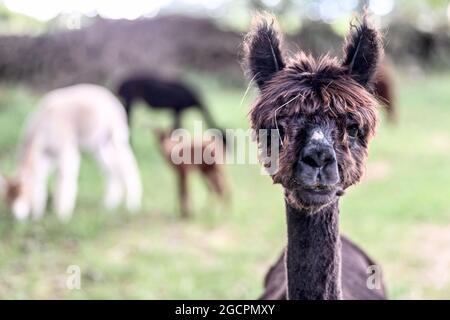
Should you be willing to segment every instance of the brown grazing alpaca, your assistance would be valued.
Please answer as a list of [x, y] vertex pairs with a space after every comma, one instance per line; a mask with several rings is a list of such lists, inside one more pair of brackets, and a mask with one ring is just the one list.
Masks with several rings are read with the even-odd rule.
[[[250, 111], [251, 127], [256, 130], [278, 129], [279, 135], [270, 137], [268, 144], [275, 139], [281, 139], [278, 161], [278, 170], [271, 174], [273, 181], [283, 185], [287, 220], [287, 250], [266, 277], [264, 298], [313, 299], [384, 299], [386, 295], [379, 269], [365, 253], [339, 233], [339, 200], [347, 188], [358, 182], [363, 174], [369, 140], [374, 134], [377, 121], [377, 102], [371, 93], [375, 73], [382, 54], [382, 46], [379, 32], [370, 25], [364, 17], [360, 25], [352, 27], [344, 46], [344, 56], [342, 61], [328, 56], [316, 59], [301, 52], [288, 59], [283, 55], [281, 35], [275, 26], [273, 18], [258, 18], [245, 40], [245, 63], [250, 74], [260, 88], [260, 94]], [[263, 144], [262, 149], [271, 147]]]
[[[159, 130], [155, 130], [160, 148], [166, 160], [176, 171], [178, 178], [178, 185], [179, 191], [181, 216], [186, 219], [190, 214], [190, 210], [188, 186], [188, 175], [190, 171], [196, 171], [200, 172], [210, 190], [214, 193], [226, 204], [229, 200], [229, 193], [222, 165], [223, 161], [217, 161], [225, 158], [225, 148], [222, 142], [216, 143], [214, 141], [196, 141], [182, 142], [171, 139], [171, 133]], [[189, 161], [174, 161], [173, 155], [180, 157]], [[201, 161], [193, 161], [196, 154], [201, 155]], [[189, 153], [188, 157], [185, 152]]]
[[396, 107], [394, 99], [394, 82], [389, 68], [386, 61], [385, 61], [379, 65], [379, 66], [375, 76], [374, 87], [374, 95], [377, 99], [384, 107], [387, 113], [387, 117], [390, 122], [395, 122], [397, 115]]

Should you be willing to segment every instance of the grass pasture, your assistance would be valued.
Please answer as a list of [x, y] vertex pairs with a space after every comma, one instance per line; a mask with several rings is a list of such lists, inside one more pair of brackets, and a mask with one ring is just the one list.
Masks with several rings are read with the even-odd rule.
[[[16, 223], [1, 204], [0, 211], [0, 298], [25, 298], [80, 299], [86, 298], [189, 299], [254, 299], [260, 294], [264, 272], [278, 255], [285, 239], [285, 221], [281, 188], [272, 184], [267, 176], [262, 176], [258, 165], [231, 165], [227, 167], [228, 179], [233, 188], [231, 208], [223, 208], [209, 195], [199, 175], [192, 178], [194, 217], [189, 220], [179, 220], [175, 176], [160, 154], [149, 127], [170, 125], [171, 119], [167, 113], [138, 108], [134, 115], [133, 140], [144, 185], [144, 201], [141, 213], [107, 212], [101, 208], [102, 178], [96, 165], [89, 157], [85, 157], [81, 170], [77, 210], [69, 223], [62, 225], [51, 211], [39, 222]], [[397, 80], [399, 112], [399, 121], [395, 126], [382, 122], [371, 146], [366, 178], [360, 185], [351, 189], [341, 203], [342, 231], [366, 249], [383, 267], [391, 298], [450, 298], [450, 75], [431, 75], [413, 79], [400, 75]], [[37, 101], [37, 96], [24, 88], [1, 87], [0, 92], [0, 171], [9, 174], [13, 173], [16, 144], [23, 121]], [[246, 114], [251, 95], [240, 105], [245, 88], [230, 88], [213, 79], [198, 80], [206, 101], [218, 123], [225, 127], [246, 129], [248, 125]], [[72, 265], [80, 266], [82, 274], [81, 290], [66, 289], [67, 268]], [[186, 125], [199, 116], [191, 111], [183, 120]]]

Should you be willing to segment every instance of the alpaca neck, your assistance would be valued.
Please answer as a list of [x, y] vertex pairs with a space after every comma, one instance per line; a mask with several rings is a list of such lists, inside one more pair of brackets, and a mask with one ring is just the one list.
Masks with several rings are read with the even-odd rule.
[[338, 220], [339, 211], [338, 206], [338, 200], [317, 212], [313, 213], [307, 211], [294, 208], [286, 203], [287, 218], [288, 240], [286, 264], [287, 268], [288, 292], [288, 298], [294, 300], [336, 300], [342, 298], [341, 278], [340, 275], [341, 271], [340, 242]]
[[37, 170], [36, 165], [37, 160], [38, 156], [35, 145], [33, 143], [29, 143], [23, 147], [20, 154], [20, 160], [18, 170], [19, 177], [23, 178], [28, 180], [33, 178], [36, 170]]

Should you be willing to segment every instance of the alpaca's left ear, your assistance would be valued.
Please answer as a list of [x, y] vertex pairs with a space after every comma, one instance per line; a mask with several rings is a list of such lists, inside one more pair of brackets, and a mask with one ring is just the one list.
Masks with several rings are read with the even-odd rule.
[[251, 30], [246, 36], [244, 42], [244, 64], [251, 77], [257, 84], [260, 89], [262, 89], [268, 80], [272, 78], [274, 74], [283, 69], [285, 65], [281, 51], [281, 45], [282, 39], [281, 34], [276, 26], [276, 22], [275, 18], [267, 14], [255, 18]]
[[343, 65], [359, 84], [365, 87], [369, 87], [374, 79], [378, 64], [383, 54], [383, 50], [381, 36], [378, 30], [376, 29], [368, 22], [366, 17], [364, 15], [362, 23], [358, 26], [352, 26], [349, 34], [346, 38], [344, 49], [344, 58]]

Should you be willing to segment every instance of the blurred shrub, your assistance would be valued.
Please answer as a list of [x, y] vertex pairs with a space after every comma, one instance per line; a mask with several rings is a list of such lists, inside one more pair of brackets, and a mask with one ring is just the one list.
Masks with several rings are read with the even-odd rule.
[[[232, 79], [238, 84], [242, 84], [243, 78], [239, 62], [239, 56], [242, 34], [229, 30], [225, 30], [214, 23], [212, 19], [191, 17], [178, 15], [171, 15], [132, 21], [99, 19], [90, 26], [78, 30], [62, 31], [34, 36], [0, 36], [0, 77], [1, 81], [21, 82], [43, 89], [49, 89], [81, 82], [97, 83], [115, 87], [118, 81], [127, 74], [150, 72], [173, 76], [180, 76], [187, 70], [193, 69], [202, 72], [213, 72]], [[385, 32], [385, 43], [387, 52], [397, 65], [417, 66], [424, 68], [450, 66], [450, 39], [447, 27], [431, 32], [422, 31], [405, 21], [395, 21]], [[299, 47], [318, 55], [331, 51], [339, 55], [343, 39], [328, 24], [317, 22], [307, 22], [298, 32], [288, 35], [287, 46], [292, 51]]]

